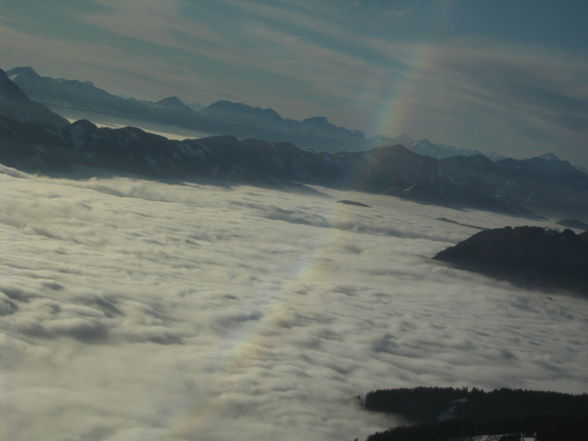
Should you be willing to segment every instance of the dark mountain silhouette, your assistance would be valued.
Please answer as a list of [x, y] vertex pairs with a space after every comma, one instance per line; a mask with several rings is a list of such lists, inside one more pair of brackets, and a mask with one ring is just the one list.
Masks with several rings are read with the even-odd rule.
[[427, 387], [415, 387], [373, 391], [368, 393], [363, 400], [363, 406], [366, 410], [389, 413], [400, 414], [416, 422], [427, 423], [450, 419], [499, 419], [514, 416], [550, 415], [569, 416], [577, 416], [588, 415], [588, 394], [576, 395], [541, 391], [515, 390], [506, 388], [494, 390], [489, 392], [475, 388]]
[[[517, 175], [504, 172], [501, 180], [497, 178], [488, 179], [483, 173], [480, 178], [464, 165], [470, 161], [474, 169], [490, 162], [485, 158], [452, 158], [452, 164], [461, 163], [460, 167], [448, 166], [446, 162], [416, 154], [399, 145], [378, 148], [365, 152], [316, 153], [301, 149], [288, 142], [273, 142], [257, 139], [240, 140], [232, 136], [220, 136], [179, 141], [171, 140], [130, 127], [120, 129], [100, 128], [85, 120], [66, 125], [56, 132], [43, 127], [41, 117], [26, 121], [16, 121], [8, 114], [0, 121], [1, 157], [4, 164], [30, 171], [46, 172], [72, 170], [79, 166], [102, 167], [113, 173], [132, 173], [151, 178], [212, 179], [227, 182], [256, 182], [264, 185], [301, 184], [317, 184], [392, 195], [422, 202], [457, 207], [468, 207], [531, 216], [532, 212], [524, 205], [525, 201], [504, 190], [517, 181]], [[171, 97], [149, 106], [166, 109], [170, 118], [177, 110], [179, 120], [186, 109], [179, 99]], [[576, 210], [576, 205], [582, 202], [588, 207], [587, 192], [581, 193], [568, 205], [559, 205], [562, 214]], [[547, 191], [561, 190], [562, 177], [555, 181], [548, 176], [541, 186]], [[9, 94], [17, 85], [6, 79], [2, 96], [15, 96], [14, 103], [20, 102], [22, 93]], [[329, 124], [324, 120], [318, 119], [310, 123], [319, 125]], [[278, 117], [263, 109], [259, 112], [271, 118]], [[580, 190], [585, 183], [579, 179], [575, 184]], [[12, 101], [6, 101], [7, 108], [14, 107]]]
[[54, 108], [93, 112], [113, 116], [177, 126], [199, 130], [204, 127], [204, 123], [199, 114], [183, 104], [177, 97], [169, 97], [155, 103], [117, 96], [95, 86], [92, 82], [51, 78], [38, 75], [31, 67], [17, 67], [7, 71], [8, 76], [32, 99]]
[[367, 148], [366, 139], [363, 133], [357, 130], [351, 130], [331, 124], [325, 117], [313, 117], [300, 121], [282, 118], [276, 111], [228, 101], [218, 101], [202, 109], [194, 110], [194, 105], [188, 107], [176, 97], [169, 97], [157, 102], [151, 102], [119, 97], [95, 86], [92, 82], [51, 78], [39, 75], [30, 67], [16, 67], [7, 72], [10, 78], [32, 99], [59, 110], [64, 109], [76, 111], [91, 112], [143, 121], [170, 125], [213, 134], [231, 134], [240, 138], [261, 138], [279, 142], [292, 142], [304, 147], [334, 151]]
[[438, 253], [434, 258], [453, 264], [457, 267], [482, 273], [496, 278], [503, 279], [532, 288], [549, 289], [563, 289], [572, 290], [583, 295], [588, 295], [588, 244], [582, 237], [567, 229], [562, 232], [536, 227], [505, 227], [505, 228], [482, 231], [461, 242]]
[[224, 100], [220, 100], [210, 105], [203, 109], [202, 113], [215, 119], [221, 120], [226, 119], [234, 119], [235, 117], [245, 122], [250, 122], [257, 121], [266, 122], [274, 121], [272, 122], [282, 121], [282, 117], [277, 112], [272, 109], [268, 108], [265, 109], [257, 107], [253, 107], [242, 103], [238, 103]]
[[[356, 181], [356, 175], [365, 178], [366, 165], [353, 154], [316, 153], [300, 149], [289, 143], [274, 143], [262, 140], [248, 139], [241, 141], [231, 135], [179, 141], [171, 140], [130, 127], [119, 129], [99, 128], [88, 121], [81, 120], [63, 128], [59, 136], [43, 132], [43, 128], [34, 124], [18, 124], [5, 118], [0, 126], [0, 138], [2, 142], [2, 155], [5, 164], [29, 171], [51, 172], [52, 167], [59, 163], [58, 171], [68, 168], [72, 170], [78, 166], [100, 167], [116, 173], [131, 173], [151, 178], [212, 179], [228, 183], [256, 183], [265, 185], [306, 184], [318, 184], [395, 195], [431, 203], [475, 206], [479, 208], [512, 212], [512, 207], [500, 204], [491, 191], [477, 194], [478, 200], [467, 192], [467, 184], [455, 184], [450, 177], [427, 180], [419, 174], [389, 174], [383, 186], [380, 180], [362, 179]], [[380, 148], [371, 165], [377, 173], [389, 165], [394, 172], [395, 157], [403, 163], [403, 147]], [[433, 185], [448, 189], [442, 194], [432, 190]], [[427, 162], [428, 158], [418, 157], [413, 160]], [[383, 154], [388, 149], [391, 154]], [[526, 212], [521, 207], [518, 212]]]
[[81, 120], [65, 127], [56, 135], [47, 132], [43, 127], [33, 123], [19, 123], [0, 116], [0, 150], [3, 163], [27, 171], [38, 171], [45, 172], [73, 170], [78, 166], [100, 167], [113, 173], [123, 174], [130, 173], [150, 178], [212, 179], [227, 183], [289, 184], [306, 183], [328, 184], [334, 177], [341, 174], [340, 167], [334, 162], [325, 161], [324, 155], [305, 151], [287, 143], [272, 143], [261, 140], [240, 140], [231, 136], [222, 136], [180, 141], [172, 140], [131, 127], [119, 129], [99, 128], [89, 121]]
[[7, 71], [9, 77], [32, 99], [45, 104], [75, 109], [80, 109], [103, 113], [109, 112], [113, 115], [126, 116], [130, 114], [145, 116], [145, 104], [137, 100], [122, 98], [111, 94], [97, 87], [91, 82], [85, 81], [58, 79], [40, 76], [31, 67], [25, 66], [11, 69]]
[[[461, 148], [433, 142], [427, 139], [414, 140], [404, 134], [394, 137], [378, 135], [369, 138], [361, 131], [338, 126], [329, 122], [325, 116], [310, 117], [301, 121], [282, 117], [273, 109], [265, 109], [244, 104], [222, 100], [205, 107], [197, 103], [185, 104], [176, 97], [169, 97], [157, 102], [120, 97], [99, 88], [90, 81], [69, 80], [38, 75], [30, 66], [10, 68], [8, 75], [30, 98], [48, 106], [57, 112], [64, 111], [83, 115], [88, 112], [129, 119], [174, 126], [205, 133], [224, 135], [229, 134], [242, 138], [257, 138], [281, 142], [290, 142], [304, 148], [330, 152], [366, 150], [377, 146], [401, 144], [417, 154], [442, 159], [457, 156], [463, 157], [482, 156], [478, 150]], [[549, 153], [529, 161], [541, 159], [543, 163], [553, 162], [549, 168], [557, 167], [558, 163], [568, 163]], [[537, 197], [529, 192], [532, 188], [525, 185], [514, 190], [531, 197]], [[495, 153], [487, 153], [492, 161], [509, 160]], [[572, 166], [576, 171], [588, 176], [585, 168]], [[507, 169], [510, 162], [505, 162], [500, 168]], [[517, 164], [522, 161], [510, 160]]]
[[175, 96], [171, 96], [163, 99], [153, 104], [154, 106], [159, 107], [163, 107], [171, 109], [175, 109], [183, 111], [191, 111], [191, 108], [182, 102], [179, 98]]
[[329, 122], [326, 117], [311, 117], [301, 121], [283, 118], [273, 109], [265, 109], [228, 101], [218, 101], [200, 111], [202, 116], [218, 125], [217, 130], [223, 130], [241, 137], [259, 137], [268, 139], [292, 142], [302, 147], [308, 147], [328, 151], [357, 150], [368, 147], [368, 142], [362, 132], [337, 126]]
[[67, 120], [53, 112], [44, 106], [29, 99], [8, 77], [4, 71], [0, 70], [0, 115], [20, 122], [36, 122], [40, 124], [49, 124], [57, 126], [63, 126], [68, 124]]
[[396, 428], [368, 436], [367, 441], [407, 441], [440, 440], [466, 441], [475, 436], [490, 435], [497, 435], [497, 439], [518, 441], [526, 435], [540, 441], [554, 441], [558, 440], [579, 441], [585, 439], [588, 428], [588, 395], [574, 395], [551, 392], [503, 389], [486, 392], [479, 389], [431, 388], [419, 388], [409, 389], [378, 390], [367, 394], [364, 401], [364, 408], [371, 411], [399, 414], [415, 422], [413, 426]]
[[450, 173], [439, 160], [414, 153], [401, 145], [377, 148], [367, 152], [360, 152], [338, 155], [339, 161], [352, 166], [353, 174], [346, 179], [351, 179], [352, 187], [361, 190], [389, 194], [425, 202], [487, 209], [530, 216], [532, 213], [507, 195], [501, 195], [484, 182], [473, 177]]
[[556, 416], [547, 415], [535, 417], [516, 417], [495, 421], [474, 422], [470, 420], [451, 420], [408, 427], [399, 427], [370, 435], [366, 441], [563, 441], [585, 441], [588, 428], [588, 423], [586, 423], [586, 416], [578, 417]]
[[448, 172], [465, 177], [471, 177], [495, 189], [498, 194], [511, 198], [518, 201], [530, 210], [540, 212], [544, 215], [556, 217], [558, 213], [565, 213], [572, 217], [580, 216], [588, 218], [588, 175], [575, 167], [568, 162], [557, 159], [541, 157], [522, 160], [515, 160], [511, 158], [493, 162], [483, 155], [468, 157], [458, 156], [440, 160]]
[[[419, 154], [439, 159], [442, 159], [455, 156], [469, 156], [482, 155], [483, 153], [477, 150], [456, 147], [439, 143], [435, 143], [426, 138], [415, 140], [404, 134], [393, 137], [381, 137], [385, 144], [399, 144], [403, 145], [412, 151]], [[492, 153], [489, 153], [492, 160], [504, 159], [506, 157]]]

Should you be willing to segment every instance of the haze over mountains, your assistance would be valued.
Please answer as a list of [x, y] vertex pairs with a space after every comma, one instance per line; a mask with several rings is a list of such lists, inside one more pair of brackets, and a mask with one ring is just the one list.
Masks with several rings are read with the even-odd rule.
[[[71, 112], [93, 112], [110, 116], [177, 126], [211, 134], [231, 134], [240, 138], [252, 137], [281, 142], [286, 141], [303, 148], [310, 148], [317, 151], [363, 150], [384, 145], [400, 144], [417, 153], [437, 158], [444, 158], [456, 155], [464, 155], [469, 156], [483, 154], [479, 150], [459, 148], [442, 144], [437, 144], [425, 139], [415, 140], [403, 134], [395, 137], [383, 136], [367, 136], [363, 132], [334, 125], [324, 116], [309, 117], [301, 121], [284, 118], [270, 107], [265, 109], [244, 104], [223, 100], [204, 106], [197, 103], [186, 105], [177, 97], [173, 96], [154, 102], [117, 96], [97, 87], [90, 81], [67, 80], [41, 76], [30, 67], [14, 67], [7, 71], [8, 76], [31, 98], [59, 111], [64, 110]], [[490, 159], [504, 159], [502, 155], [490, 154]]]
[[0, 70], [0, 115], [8, 117], [15, 121], [26, 122], [36, 122], [53, 124], [57, 126], [63, 126], [68, 124], [67, 120], [52, 112], [44, 106], [29, 99], [20, 89], [16, 84], [9, 80], [4, 71]]
[[[79, 166], [100, 167], [113, 172], [135, 173], [147, 177], [161, 177], [213, 179], [228, 182], [243, 182], [267, 185], [317, 184], [399, 196], [423, 202], [460, 207], [479, 208], [528, 216], [542, 215], [566, 217], [588, 216], [588, 175], [566, 162], [553, 157], [524, 160], [505, 159], [494, 162], [483, 156], [456, 156], [445, 159], [437, 159], [417, 154], [400, 145], [381, 147], [361, 152], [316, 153], [301, 149], [290, 143], [279, 143], [256, 139], [241, 140], [231, 136], [209, 137], [196, 140], [172, 140], [131, 127], [120, 129], [99, 128], [87, 121], [78, 121], [70, 125], [47, 109], [41, 117], [22, 118], [17, 111], [13, 116], [9, 110], [29, 107], [31, 102], [23, 93], [9, 94], [9, 90], [17, 90], [18, 86], [3, 75], [6, 100], [3, 122], [0, 128], [3, 144], [1, 155], [3, 164], [25, 170], [51, 172], [73, 170]], [[161, 120], [176, 116], [196, 114], [174, 97], [155, 103], [145, 103], [114, 97], [104, 92], [95, 92], [103, 97], [103, 110], [114, 103], [124, 103], [121, 113], [130, 108], [145, 110], [145, 115]], [[25, 69], [11, 74], [13, 78], [37, 78], [37, 96], [46, 89], [46, 81], [57, 86], [44, 95], [46, 100], [57, 101], [58, 90], [84, 89], [84, 94], [74, 94], [67, 104], [72, 105], [73, 100], [96, 91], [92, 85], [76, 82], [38, 79], [31, 70]], [[204, 113], [223, 114], [222, 109], [236, 107], [232, 104], [218, 103], [205, 109]], [[305, 123], [320, 126], [329, 124], [324, 120], [315, 118]], [[269, 110], [258, 110], [262, 114], [279, 121], [279, 116]], [[59, 129], [38, 123], [54, 122]]]
[[366, 148], [370, 143], [362, 132], [332, 125], [325, 117], [314, 117], [301, 121], [282, 118], [279, 114], [271, 109], [263, 109], [229, 101], [218, 101], [198, 111], [186, 105], [176, 97], [169, 97], [156, 102], [143, 101], [132, 98], [124, 98], [113, 95], [97, 87], [93, 83], [84, 81], [57, 79], [39, 76], [31, 67], [18, 67], [7, 71], [8, 76], [31, 98], [49, 106], [81, 111], [89, 111], [108, 115], [173, 125], [213, 134], [232, 134], [241, 138], [248, 137], [264, 138], [274, 141], [290, 141], [302, 147], [311, 147], [334, 151]]

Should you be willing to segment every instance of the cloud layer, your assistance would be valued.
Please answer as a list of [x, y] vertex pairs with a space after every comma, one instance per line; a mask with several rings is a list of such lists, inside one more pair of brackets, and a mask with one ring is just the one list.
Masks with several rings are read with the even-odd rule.
[[[354, 439], [398, 423], [392, 418], [362, 412], [353, 398], [375, 388], [426, 385], [508, 386], [586, 393], [588, 303], [565, 295], [551, 297], [439, 265], [428, 258], [438, 251], [478, 230], [437, 219], [438, 217], [486, 227], [521, 224], [523, 220], [474, 211], [459, 211], [422, 205], [383, 196], [321, 190], [324, 195], [303, 195], [244, 186], [231, 189], [122, 179], [75, 181], [39, 178], [2, 167], [0, 175], [2, 263], [0, 307], [3, 437], [13, 440], [53, 439], [72, 440], [170, 440], [287, 439], [331, 440]], [[337, 204], [338, 199], [360, 200], [373, 208]]]

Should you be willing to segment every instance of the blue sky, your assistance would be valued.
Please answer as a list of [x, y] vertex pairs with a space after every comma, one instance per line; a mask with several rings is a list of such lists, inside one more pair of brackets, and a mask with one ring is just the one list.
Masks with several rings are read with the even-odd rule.
[[272, 107], [286, 117], [300, 118], [326, 114], [333, 122], [370, 133], [401, 134], [464, 147], [495, 151], [517, 157], [531, 156], [550, 151], [588, 166], [588, 2], [571, 0], [498, 2], [475, 0], [406, 1], [394, 0], [59, 0], [44, 2], [31, 0], [0, 0], [0, 67], [6, 69], [18, 65], [30, 65], [43, 75], [89, 80], [114, 93], [148, 99], [177, 95], [185, 101], [207, 104], [222, 98], [264, 107]]

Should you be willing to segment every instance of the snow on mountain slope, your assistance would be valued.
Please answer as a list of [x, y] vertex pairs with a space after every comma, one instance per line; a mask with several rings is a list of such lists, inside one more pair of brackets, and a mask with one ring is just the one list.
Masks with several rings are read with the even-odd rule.
[[[1, 200], [0, 340], [2, 344], [0, 405], [6, 439], [194, 440], [267, 439], [324, 441], [360, 438], [393, 425], [389, 417], [361, 411], [352, 397], [377, 388], [428, 385], [532, 388], [586, 393], [588, 303], [582, 299], [527, 291], [474, 274], [445, 267], [430, 259], [435, 253], [477, 231], [466, 225], [493, 227], [522, 224], [523, 220], [496, 214], [421, 205], [392, 197], [315, 188], [326, 196], [291, 193], [245, 186], [231, 188], [196, 185], [178, 185], [127, 179], [62, 180], [36, 177], [4, 167], [0, 169]], [[337, 203], [337, 199], [363, 202], [372, 208]]]

